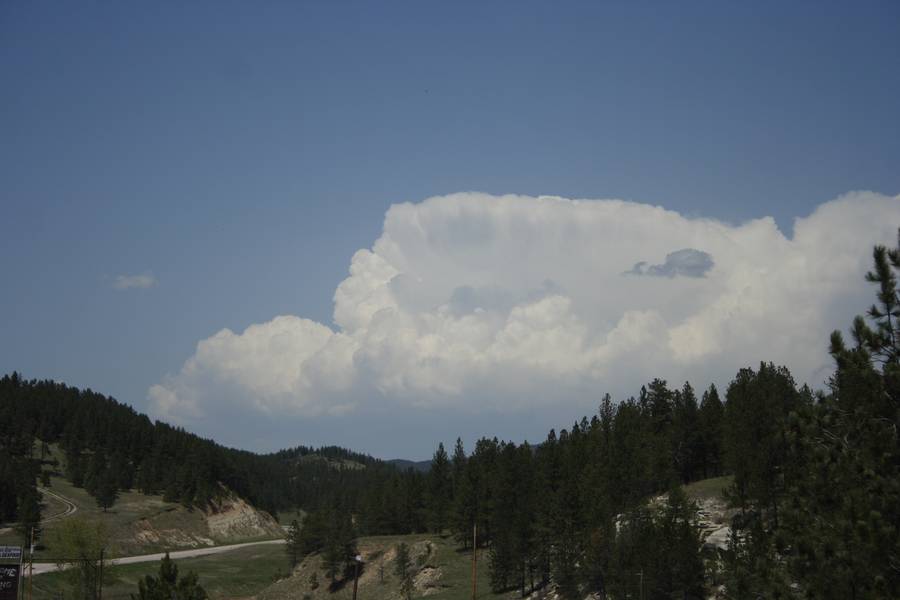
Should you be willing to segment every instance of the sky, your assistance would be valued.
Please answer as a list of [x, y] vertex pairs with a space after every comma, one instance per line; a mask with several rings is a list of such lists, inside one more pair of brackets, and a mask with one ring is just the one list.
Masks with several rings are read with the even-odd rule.
[[338, 444], [385, 458], [427, 459], [437, 444], [487, 435], [533, 442], [595, 410], [604, 392], [624, 400], [652, 378], [725, 386], [739, 368], [770, 360], [787, 365], [799, 381], [821, 388], [829, 373], [827, 337], [873, 301], [863, 279], [873, 243], [893, 243], [900, 220], [900, 7], [896, 2], [802, 3], [661, 2], [249, 3], [1, 3], [0, 8], [0, 322], [0, 370], [90, 388], [224, 444], [261, 451], [296, 445]]

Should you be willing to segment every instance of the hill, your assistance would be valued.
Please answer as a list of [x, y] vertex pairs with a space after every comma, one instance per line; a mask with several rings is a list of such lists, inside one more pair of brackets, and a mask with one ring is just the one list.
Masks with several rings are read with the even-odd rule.
[[[118, 499], [112, 508], [104, 511], [86, 490], [75, 486], [61, 475], [65, 468], [65, 460], [56, 446], [50, 446], [48, 455], [62, 467], [47, 478], [47, 486], [38, 488], [42, 498], [42, 519], [40, 524], [45, 540], [66, 518], [77, 516], [103, 525], [109, 537], [108, 553], [112, 557], [284, 537], [283, 530], [271, 515], [255, 508], [229, 490], [222, 488], [217, 498], [201, 508], [187, 508], [178, 503], [166, 501], [160, 494], [149, 495], [133, 490], [120, 490]], [[22, 542], [11, 528], [6, 528], [0, 535], [0, 544], [18, 544]], [[39, 545], [38, 557], [52, 555], [52, 550]]]
[[416, 461], [412, 461], [404, 459], [392, 459], [385, 462], [403, 470], [412, 469], [417, 472], [426, 473], [430, 471], [432, 463], [432, 460]]
[[[51, 381], [25, 380], [15, 373], [0, 378], [0, 437], [0, 530], [19, 521], [21, 535], [40, 520], [42, 501], [48, 511], [57, 510], [37, 492], [37, 479], [62, 475], [75, 489], [84, 491], [108, 508], [128, 498], [130, 492], [159, 500], [160, 506], [179, 505], [188, 511], [216, 514], [243, 501], [247, 506], [276, 516], [278, 512], [309, 511], [338, 502], [353, 509], [364, 501], [365, 490], [384, 488], [383, 483], [397, 475], [397, 469], [372, 457], [334, 446], [315, 448], [300, 446], [265, 455], [229, 448], [161, 422], [155, 422], [114, 399], [89, 390], [81, 390]], [[214, 518], [212, 524], [228, 522], [232, 528], [234, 519]]]

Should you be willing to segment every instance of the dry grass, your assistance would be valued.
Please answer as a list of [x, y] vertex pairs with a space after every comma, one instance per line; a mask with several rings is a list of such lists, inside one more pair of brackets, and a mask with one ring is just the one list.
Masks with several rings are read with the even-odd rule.
[[[394, 572], [397, 544], [403, 542], [409, 546], [411, 560], [415, 567], [413, 598], [427, 597], [436, 600], [470, 600], [472, 596], [471, 579], [471, 552], [460, 551], [455, 542], [449, 537], [422, 534], [405, 536], [377, 536], [360, 538], [358, 548], [366, 564], [360, 577], [358, 597], [368, 600], [402, 600], [398, 579]], [[352, 598], [353, 583], [351, 578], [334, 591], [330, 590], [319, 555], [311, 555], [301, 562], [290, 577], [274, 584], [257, 595], [258, 600], [348, 600]], [[516, 593], [495, 595], [489, 588], [488, 555], [482, 548], [478, 556], [478, 600], [488, 600], [504, 597], [519, 597]], [[314, 589], [310, 580], [314, 573], [319, 586]]]

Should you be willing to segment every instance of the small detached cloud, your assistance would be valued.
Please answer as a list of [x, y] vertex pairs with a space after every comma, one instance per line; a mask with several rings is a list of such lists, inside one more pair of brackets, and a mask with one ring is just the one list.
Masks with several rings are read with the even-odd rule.
[[713, 258], [709, 253], [691, 248], [685, 248], [668, 254], [663, 264], [648, 265], [645, 261], [638, 262], [630, 270], [625, 272], [626, 275], [635, 275], [665, 277], [672, 278], [678, 276], [697, 278], [705, 277], [706, 273], [714, 266]]
[[120, 275], [116, 276], [113, 282], [112, 287], [117, 290], [123, 291], [133, 289], [147, 289], [156, 286], [158, 281], [154, 275], [147, 273], [146, 274], [130, 275]]

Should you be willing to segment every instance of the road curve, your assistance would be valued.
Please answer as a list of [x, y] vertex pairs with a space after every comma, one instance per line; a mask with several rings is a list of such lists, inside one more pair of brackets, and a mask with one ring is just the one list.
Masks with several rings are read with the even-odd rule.
[[[40, 493], [52, 496], [64, 504], [66, 507], [65, 511], [40, 520], [40, 524], [44, 524], [58, 520], [73, 515], [77, 510], [77, 506], [70, 500], [62, 496], [43, 487], [37, 486], [37, 489]], [[5, 528], [0, 528], [0, 534], [10, 533], [13, 530], [10, 526]]]
[[73, 502], [59, 494], [52, 491], [46, 488], [40, 487], [36, 487], [40, 493], [49, 495], [63, 503], [66, 507], [65, 511], [41, 520], [40, 523], [47, 523], [70, 516], [77, 511], [77, 507]]
[[[174, 551], [169, 552], [170, 558], [175, 559], [189, 558], [222, 553], [245, 547], [270, 544], [285, 544], [285, 539], [272, 540], [255, 542], [249, 542], [229, 545]], [[158, 561], [164, 557], [165, 553], [151, 554], [116, 558], [105, 561], [107, 565], [116, 565]], [[34, 563], [34, 576], [59, 570], [57, 565], [53, 563]], [[27, 577], [28, 573], [27, 566], [24, 570]]]

